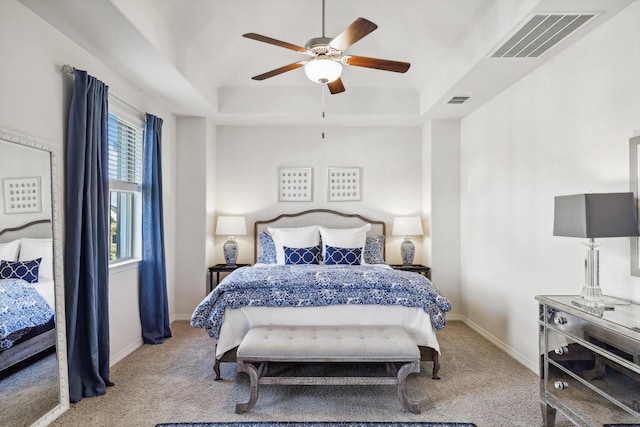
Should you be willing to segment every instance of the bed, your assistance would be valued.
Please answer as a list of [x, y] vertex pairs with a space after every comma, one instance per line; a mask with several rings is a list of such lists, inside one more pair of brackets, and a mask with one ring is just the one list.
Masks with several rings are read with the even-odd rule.
[[54, 314], [55, 300], [51, 235], [51, 220], [38, 220], [17, 227], [0, 230], [0, 373], [6, 372], [17, 364], [26, 360], [55, 346], [55, 318]]
[[[259, 326], [288, 326], [295, 325], [326, 326], [347, 325], [403, 327], [409, 333], [420, 350], [420, 360], [434, 362], [434, 378], [437, 378], [440, 350], [435, 331], [443, 328], [446, 321], [445, 314], [451, 307], [450, 303], [426, 277], [418, 274], [392, 269], [384, 263], [385, 249], [385, 222], [371, 220], [356, 214], [347, 214], [325, 209], [315, 209], [292, 214], [284, 214], [272, 219], [256, 222], [254, 226], [254, 247], [256, 263], [250, 267], [241, 267], [230, 274], [198, 305], [191, 318], [191, 326], [206, 328], [208, 335], [214, 339], [216, 350], [214, 365], [216, 379], [220, 379], [219, 363], [236, 361], [236, 351], [243, 338], [251, 328]], [[359, 256], [369, 262], [348, 265], [352, 247], [360, 247]], [[321, 258], [321, 264], [299, 265], [295, 260]], [[293, 255], [294, 264], [281, 265], [284, 258], [290, 261]], [[318, 241], [313, 241], [313, 227], [318, 231]], [[274, 246], [279, 248], [273, 256]]]

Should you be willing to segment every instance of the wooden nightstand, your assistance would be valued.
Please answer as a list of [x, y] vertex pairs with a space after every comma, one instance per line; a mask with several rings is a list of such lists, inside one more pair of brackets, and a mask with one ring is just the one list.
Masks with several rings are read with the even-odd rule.
[[[209, 281], [208, 294], [214, 289], [214, 287], [218, 285], [220, 281], [220, 273], [229, 273], [241, 267], [249, 266], [251, 264], [238, 264], [230, 266], [223, 264], [217, 264], [208, 268], [209, 274]], [[213, 278], [215, 272], [216, 278], [215, 285]]]
[[398, 264], [390, 265], [393, 269], [405, 271], [415, 272], [423, 275], [431, 281], [431, 268], [423, 265], [418, 264], [406, 265]]

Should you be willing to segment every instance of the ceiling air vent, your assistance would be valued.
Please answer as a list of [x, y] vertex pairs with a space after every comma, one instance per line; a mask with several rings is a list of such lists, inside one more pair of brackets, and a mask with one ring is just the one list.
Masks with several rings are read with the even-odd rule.
[[449, 104], [463, 104], [469, 100], [470, 98], [470, 96], [454, 96], [446, 103]]
[[577, 13], [555, 14], [537, 14], [532, 16], [523, 24], [503, 43], [494, 52], [491, 57], [517, 58], [532, 57], [538, 57], [579, 29], [597, 15], [596, 13]]

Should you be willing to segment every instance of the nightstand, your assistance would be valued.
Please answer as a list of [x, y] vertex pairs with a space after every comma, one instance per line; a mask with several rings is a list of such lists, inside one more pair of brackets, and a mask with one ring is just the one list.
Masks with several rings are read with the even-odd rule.
[[[251, 264], [238, 264], [229, 266], [225, 264], [217, 264], [208, 268], [209, 276], [209, 281], [208, 294], [214, 289], [214, 287], [218, 285], [220, 281], [220, 273], [229, 273], [241, 267], [249, 266]], [[213, 280], [214, 272], [216, 276], [215, 286], [214, 284], [214, 278]]]
[[431, 281], [431, 268], [423, 265], [417, 264], [407, 265], [399, 264], [390, 265], [393, 269], [405, 271], [415, 272], [423, 275]]

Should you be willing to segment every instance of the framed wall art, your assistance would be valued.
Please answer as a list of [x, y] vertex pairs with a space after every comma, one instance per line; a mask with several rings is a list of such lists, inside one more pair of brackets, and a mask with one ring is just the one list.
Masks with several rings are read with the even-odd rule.
[[41, 181], [40, 177], [30, 177], [26, 178], [6, 178], [3, 180], [4, 200], [5, 214], [36, 213], [41, 212], [42, 208], [41, 201]]
[[328, 201], [357, 201], [361, 200], [361, 168], [357, 167], [331, 167], [327, 169], [327, 179], [328, 187], [327, 191]]
[[312, 201], [313, 192], [312, 181], [312, 167], [297, 167], [295, 168], [279, 168], [278, 181], [278, 201], [285, 202], [308, 202]]

